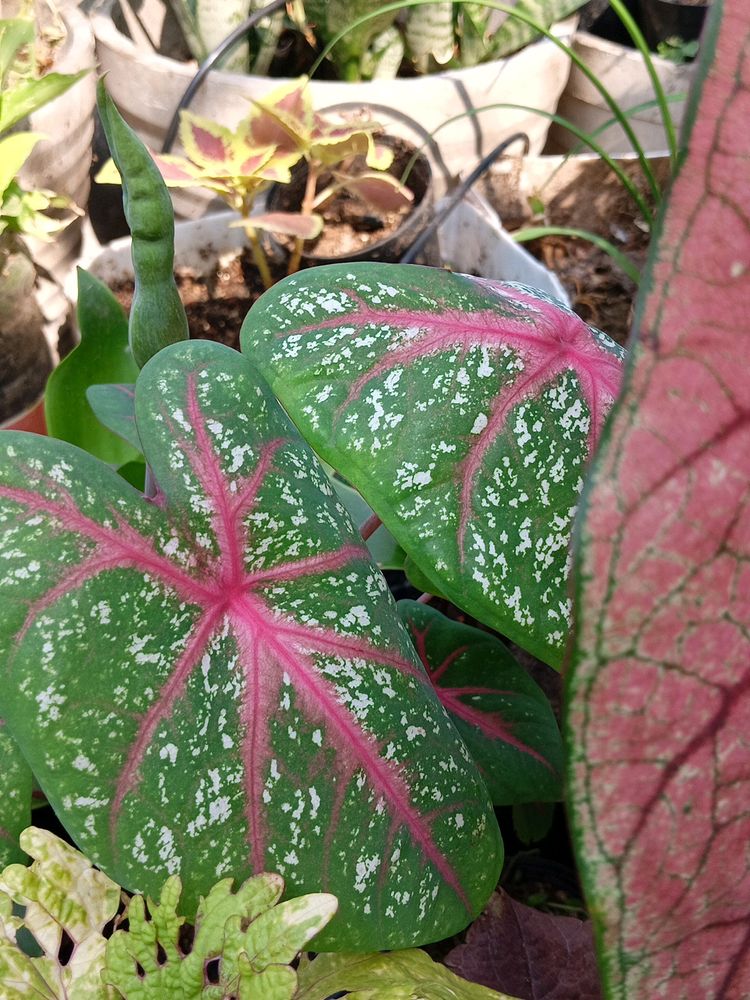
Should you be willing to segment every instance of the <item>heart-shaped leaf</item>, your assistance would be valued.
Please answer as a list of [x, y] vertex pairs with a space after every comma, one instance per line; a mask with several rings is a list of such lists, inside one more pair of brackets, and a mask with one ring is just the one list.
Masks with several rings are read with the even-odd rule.
[[736, 126], [750, 115], [750, 5], [718, 1], [711, 9], [700, 47], [709, 63], [695, 78], [703, 84], [685, 161], [671, 189], [658, 247], [652, 246], [647, 295], [636, 311], [637, 340], [624, 394], [612, 418], [585, 495], [577, 578], [577, 644], [569, 682], [568, 730], [573, 829], [585, 888], [597, 926], [607, 998], [750, 997], [750, 809], [750, 614], [748, 565], [750, 561], [750, 430], [747, 375], [750, 334], [750, 230], [748, 226], [750, 131]]
[[136, 459], [139, 453], [96, 420], [86, 392], [96, 383], [108, 381], [127, 382], [135, 379], [139, 372], [129, 348], [127, 317], [111, 291], [94, 276], [78, 268], [78, 320], [82, 340], [50, 375], [45, 394], [45, 416], [49, 435], [77, 445], [105, 461], [120, 464]]
[[249, 313], [242, 328], [242, 348], [258, 364], [289, 413], [319, 454], [341, 472], [363, 495], [407, 553], [452, 601], [552, 665], [559, 665], [569, 628], [568, 543], [586, 461], [620, 383], [622, 350], [555, 301], [525, 288], [416, 266], [349, 264], [315, 269], [287, 278], [261, 297]]
[[47, 795], [81, 848], [128, 888], [154, 891], [168, 874], [182, 873], [187, 907], [225, 873], [238, 879], [271, 868], [284, 876], [291, 895], [324, 889], [339, 897], [340, 912], [321, 940], [326, 947], [390, 946], [442, 937], [468, 924], [495, 884], [502, 853], [497, 827], [480, 777], [417, 662], [385, 585], [318, 463], [246, 359], [223, 346], [197, 341], [162, 350], [142, 371], [135, 388], [138, 433], [159, 489], [157, 503], [148, 502], [107, 467], [66, 444], [7, 431], [0, 442], [0, 546], [8, 558], [0, 596], [3, 608], [0, 654], [10, 682], [0, 688], [0, 708]]
[[29, 825], [31, 817], [32, 779], [31, 771], [15, 741], [7, 730], [4, 721], [0, 718], [0, 869], [6, 865], [23, 860], [23, 852], [19, 846], [19, 835]]
[[398, 610], [439, 697], [480, 768], [495, 805], [559, 800], [562, 794], [562, 740], [551, 706], [541, 690], [502, 643], [490, 634], [449, 619], [433, 608], [413, 601], [399, 601]]

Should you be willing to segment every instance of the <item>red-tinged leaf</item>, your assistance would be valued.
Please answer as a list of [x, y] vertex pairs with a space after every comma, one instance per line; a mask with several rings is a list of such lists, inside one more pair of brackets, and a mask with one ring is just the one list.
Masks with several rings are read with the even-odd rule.
[[[493, 895], [485, 911], [468, 931], [465, 942], [451, 950], [445, 960], [445, 964], [463, 978], [511, 995], [522, 1000], [600, 1000], [601, 996], [591, 924], [572, 917], [553, 916], [516, 902], [502, 890]], [[631, 994], [631, 999], [651, 997], [653, 993]]]
[[276, 212], [270, 212], [253, 215], [238, 225], [299, 238], [303, 240], [311, 240], [319, 236], [323, 228], [323, 218], [318, 214], [304, 215], [298, 213]]
[[387, 173], [381, 174], [370, 172], [353, 177], [347, 177], [345, 185], [347, 189], [380, 211], [388, 212], [410, 207], [414, 200], [414, 196], [410, 189], [401, 184], [396, 178]]
[[638, 336], [624, 394], [612, 419], [586, 493], [577, 569], [577, 639], [567, 719], [574, 832], [587, 895], [596, 921], [607, 997], [740, 998], [750, 997], [750, 616], [748, 563], [750, 559], [750, 432], [747, 361], [750, 332], [750, 228], [748, 224], [750, 131], [742, 125], [750, 114], [750, 5], [734, 0], [715, 3], [700, 47], [712, 64], [705, 78], [684, 164], [672, 187], [658, 247], [652, 248], [648, 289], [637, 313]]
[[152, 504], [101, 463], [69, 445], [9, 431], [0, 440], [0, 548], [6, 557], [0, 582], [0, 659], [6, 670], [0, 709], [45, 792], [80, 847], [125, 886], [152, 893], [168, 874], [180, 873], [191, 905], [219, 878], [272, 870], [283, 875], [291, 895], [327, 889], [341, 901], [339, 915], [318, 943], [327, 948], [393, 947], [452, 934], [479, 912], [497, 877], [503, 850], [485, 787], [417, 661], [385, 585], [320, 466], [246, 358], [222, 346], [194, 340], [164, 349], [143, 368], [136, 385], [137, 431], [160, 492]]
[[400, 601], [397, 608], [439, 697], [479, 767], [495, 806], [524, 802], [558, 801], [561, 797], [562, 741], [552, 708], [541, 690], [501, 642], [490, 634], [448, 619], [435, 609], [413, 601]]
[[173, 155], [150, 153], [168, 187], [193, 187], [200, 183], [203, 178], [207, 176], [207, 172], [204, 168], [198, 167], [185, 158]]
[[241, 342], [316, 451], [359, 490], [409, 556], [452, 601], [549, 663], [560, 665], [569, 626], [568, 543], [586, 461], [620, 383], [622, 350], [554, 300], [526, 288], [415, 266], [360, 264], [311, 269], [281, 281], [254, 305], [243, 324]]
[[187, 155], [195, 164], [212, 170], [231, 160], [233, 152], [233, 135], [230, 129], [221, 126], [213, 121], [184, 110], [180, 114], [179, 137]]

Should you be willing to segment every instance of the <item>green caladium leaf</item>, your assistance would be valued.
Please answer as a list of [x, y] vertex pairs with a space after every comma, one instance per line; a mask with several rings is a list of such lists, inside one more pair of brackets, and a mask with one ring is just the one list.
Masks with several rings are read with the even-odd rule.
[[4, 721], [0, 718], [0, 867], [23, 860], [23, 853], [20, 849], [18, 839], [21, 832], [29, 825], [31, 816], [32, 782], [32, 773], [18, 746], [7, 730]]
[[86, 398], [99, 423], [130, 444], [140, 455], [143, 449], [135, 422], [135, 385], [131, 383], [92, 384], [86, 391]]
[[[365, 540], [374, 562], [382, 569], [399, 569], [403, 568], [405, 556], [403, 551], [382, 524]], [[346, 509], [355, 525], [362, 528], [373, 515], [373, 511], [356, 491], [334, 474], [331, 474], [331, 481], [336, 493]]]
[[89, 387], [102, 381], [127, 382], [135, 380], [138, 373], [128, 342], [128, 321], [123, 309], [107, 286], [92, 275], [78, 268], [78, 321], [82, 340], [53, 372], [48, 381], [45, 397], [45, 416], [49, 435], [77, 445], [105, 461], [120, 464], [137, 459], [139, 452], [109, 430], [96, 419], [86, 395]]
[[311, 960], [303, 956], [298, 969], [299, 988], [294, 1000], [327, 1000], [331, 995], [340, 996], [345, 993], [349, 1000], [515, 1000], [507, 995], [461, 978], [444, 966], [432, 960], [426, 952], [416, 949], [384, 954], [322, 954]]
[[312, 269], [286, 279], [262, 296], [246, 317], [241, 336], [243, 350], [258, 364], [290, 415], [317, 452], [361, 492], [405, 551], [452, 601], [550, 664], [560, 666], [569, 628], [568, 545], [584, 469], [607, 411], [619, 390], [623, 351], [555, 300], [526, 288], [416, 266], [346, 265]]
[[[30, 867], [11, 865], [0, 874], [0, 984], [3, 1000], [24, 1000], [29, 997], [53, 1000], [115, 1000], [116, 995], [101, 980], [106, 945], [103, 930], [116, 914], [120, 900], [120, 888], [75, 849], [48, 831], [31, 827], [22, 832], [20, 846], [34, 859]], [[31, 934], [42, 952], [37, 958], [26, 954], [17, 939], [23, 927]], [[12, 903], [24, 906], [24, 917], [13, 916]]]
[[8, 563], [0, 586], [0, 654], [9, 682], [0, 689], [0, 709], [56, 811], [82, 849], [128, 889], [156, 892], [169, 874], [182, 874], [187, 908], [222, 875], [279, 870], [291, 896], [323, 889], [339, 897], [340, 913], [322, 936], [319, 947], [395, 946], [443, 937], [467, 925], [495, 885], [502, 856], [499, 835], [482, 780], [435, 696], [396, 613], [387, 588], [316, 460], [246, 358], [217, 344], [185, 341], [160, 351], [139, 374], [135, 401], [138, 433], [159, 490], [152, 504], [103, 464], [65, 443], [7, 431], [0, 441], [0, 545]]
[[179, 932], [186, 919], [176, 913], [182, 888], [179, 876], [171, 876], [164, 885], [159, 902], [148, 899], [148, 917], [143, 896], [133, 897], [128, 908], [128, 930], [117, 930], [107, 945], [104, 979], [129, 1000], [161, 1000], [167, 996], [187, 1000], [220, 1000], [231, 995], [239, 1000], [292, 1000], [297, 986], [297, 975], [289, 964], [300, 950], [330, 921], [336, 910], [336, 898], [328, 894], [311, 894], [278, 904], [284, 888], [283, 879], [271, 873], [250, 877], [235, 893], [230, 878], [217, 883], [200, 903], [194, 921], [194, 935], [189, 951], [184, 953]]
[[562, 739], [550, 704], [543, 692], [502, 643], [490, 634], [452, 620], [425, 604], [407, 600], [398, 602], [399, 612], [440, 699], [480, 768], [495, 805], [559, 800], [562, 796], [561, 780], [563, 764]]

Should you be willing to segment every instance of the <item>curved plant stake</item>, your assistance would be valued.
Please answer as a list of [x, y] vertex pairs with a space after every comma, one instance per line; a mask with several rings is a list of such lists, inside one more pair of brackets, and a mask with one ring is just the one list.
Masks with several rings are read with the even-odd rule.
[[113, 159], [122, 179], [124, 211], [132, 237], [132, 251], [135, 285], [134, 296], [129, 319], [129, 342], [136, 363], [140, 368], [156, 353], [165, 346], [188, 338], [187, 320], [176, 286], [173, 273], [174, 220], [171, 199], [159, 171], [142, 142], [123, 120], [100, 80], [97, 86], [97, 106]]
[[242, 328], [242, 347], [265, 374], [282, 403], [319, 454], [359, 490], [409, 556], [450, 600], [551, 664], [559, 666], [569, 628], [568, 541], [585, 463], [620, 383], [622, 350], [558, 303], [527, 288], [419, 267], [364, 264], [316, 268], [280, 282], [253, 306]]
[[429, 606], [411, 601], [399, 601], [399, 612], [439, 697], [478, 765], [495, 805], [559, 800], [562, 796], [562, 741], [551, 706], [541, 690], [501, 642], [488, 633], [451, 620]]
[[440, 938], [466, 925], [481, 907], [495, 883], [503, 853], [482, 780], [441, 708], [407, 639], [385, 585], [318, 463], [245, 358], [219, 345], [197, 341], [165, 348], [141, 373], [135, 390], [138, 433], [159, 490], [152, 504], [99, 462], [63, 443], [7, 431], [0, 441], [0, 543], [9, 560], [0, 597], [4, 609], [0, 650], [9, 681], [0, 691], [0, 707], [48, 797], [81, 848], [128, 888], [155, 892], [169, 874], [182, 873], [188, 908], [224, 873], [236, 878], [271, 869], [284, 876], [291, 896], [323, 888], [339, 897], [339, 912], [320, 947], [392, 946]]
[[649, 290], [637, 312], [640, 330], [625, 391], [612, 419], [586, 493], [578, 556], [577, 647], [570, 683], [567, 725], [574, 831], [588, 899], [596, 922], [607, 997], [750, 996], [749, 754], [750, 660], [748, 597], [750, 444], [746, 376], [747, 362], [750, 242], [748, 219], [750, 133], [735, 128], [750, 110], [747, 62], [750, 45], [750, 9], [745, 3], [716, 1], [702, 39], [703, 85], [684, 166], [671, 191], [659, 247], [652, 247]]

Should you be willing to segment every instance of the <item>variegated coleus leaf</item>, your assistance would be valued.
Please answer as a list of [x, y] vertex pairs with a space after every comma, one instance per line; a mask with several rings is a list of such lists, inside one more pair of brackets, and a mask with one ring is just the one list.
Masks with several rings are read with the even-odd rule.
[[488, 633], [452, 620], [425, 604], [405, 600], [398, 603], [399, 612], [439, 697], [478, 765], [495, 805], [560, 800], [562, 793], [562, 740], [551, 706], [542, 691], [501, 642]]
[[567, 725], [573, 832], [584, 885], [596, 926], [607, 998], [742, 998], [750, 996], [750, 503], [750, 398], [747, 379], [750, 305], [750, 130], [737, 127], [750, 116], [750, 6], [740, 0], [715, 0], [701, 42], [704, 64], [695, 80], [702, 84], [683, 167], [673, 183], [657, 245], [653, 245], [645, 296], [636, 313], [637, 338], [623, 396], [612, 417], [583, 501], [577, 576], [577, 642], [570, 675]]
[[135, 389], [139, 438], [158, 485], [157, 503], [148, 502], [105, 465], [63, 443], [7, 431], [0, 442], [0, 546], [6, 557], [1, 587], [0, 655], [8, 680], [0, 690], [0, 708], [58, 814], [83, 850], [126, 887], [153, 892], [169, 874], [181, 873], [188, 907], [221, 876], [275, 870], [284, 876], [290, 895], [325, 889], [340, 898], [340, 914], [323, 937], [325, 947], [395, 946], [442, 937], [465, 925], [478, 911], [495, 883], [503, 853], [483, 783], [414, 655], [384, 583], [315, 459], [245, 357], [219, 345], [188, 341], [162, 351], [143, 368]]
[[20, 848], [18, 839], [21, 832], [29, 825], [31, 817], [32, 787], [32, 773], [17, 744], [8, 731], [4, 721], [0, 717], [0, 869], [8, 864], [23, 860], [23, 852]]
[[553, 665], [560, 665], [569, 626], [568, 543], [586, 462], [620, 384], [623, 350], [557, 302], [523, 286], [494, 282], [422, 267], [364, 264], [329, 266], [290, 276], [264, 295], [249, 312], [242, 329], [242, 346], [264, 373], [284, 405], [313, 447], [360, 491], [405, 550], [452, 601]]

